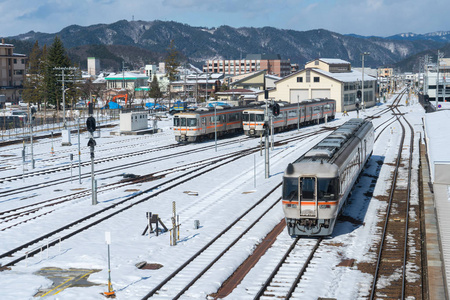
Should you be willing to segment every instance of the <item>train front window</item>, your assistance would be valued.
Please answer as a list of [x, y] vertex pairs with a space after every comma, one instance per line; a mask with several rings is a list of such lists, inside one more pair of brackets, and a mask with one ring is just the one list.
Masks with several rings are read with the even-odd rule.
[[243, 121], [247, 121], [248, 123], [249, 119], [249, 114], [248, 113], [244, 113], [243, 116]]
[[180, 118], [179, 117], [175, 117], [173, 120], [174, 124], [174, 127], [179, 127], [180, 125]]
[[187, 121], [187, 126], [190, 127], [196, 127], [197, 125], [197, 119], [193, 118], [188, 118]]
[[301, 195], [302, 199], [313, 199], [314, 197], [315, 185], [315, 181], [316, 179], [312, 177], [305, 177], [301, 178]]
[[262, 122], [263, 120], [264, 122], [264, 115], [262, 114], [257, 114], [255, 115], [256, 119], [255, 117], [256, 121]]
[[255, 114], [249, 114], [250, 120], [251, 121], [255, 121]]
[[319, 179], [318, 180], [318, 195], [319, 199], [324, 200], [335, 200], [337, 195], [337, 179], [335, 178], [321, 178]]
[[283, 199], [288, 200], [297, 200], [298, 198], [298, 179], [296, 178], [292, 178], [286, 177], [284, 178], [283, 179]]

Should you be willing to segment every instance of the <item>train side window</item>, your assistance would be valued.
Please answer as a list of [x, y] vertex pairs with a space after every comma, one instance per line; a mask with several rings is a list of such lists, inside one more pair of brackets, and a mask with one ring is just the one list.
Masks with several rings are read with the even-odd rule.
[[196, 127], [197, 125], [197, 119], [193, 118], [189, 118], [188, 120], [187, 118], [187, 126], [190, 127]]

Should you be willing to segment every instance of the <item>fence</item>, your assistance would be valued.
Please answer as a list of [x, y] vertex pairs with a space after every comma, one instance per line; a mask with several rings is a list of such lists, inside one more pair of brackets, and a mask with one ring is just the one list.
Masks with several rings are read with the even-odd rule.
[[[34, 116], [33, 120], [31, 120], [33, 128], [33, 133], [42, 132], [55, 132], [63, 129], [64, 123], [64, 119], [61, 111], [49, 110], [37, 112]], [[1, 140], [15, 139], [20, 138], [27, 138], [30, 134], [30, 124], [24, 119], [19, 120], [16, 116], [0, 116], [0, 135]], [[85, 126], [88, 115], [88, 109], [81, 109], [79, 110], [67, 111], [66, 118], [66, 125], [68, 129], [74, 129], [78, 128], [78, 117], [80, 120], [80, 127]], [[111, 123], [119, 119], [120, 110], [97, 109], [93, 112], [97, 122], [97, 126]]]

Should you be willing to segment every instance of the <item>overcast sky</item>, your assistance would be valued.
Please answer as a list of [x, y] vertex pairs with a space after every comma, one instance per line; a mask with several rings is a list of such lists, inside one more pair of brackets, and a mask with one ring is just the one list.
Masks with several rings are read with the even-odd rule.
[[321, 28], [343, 34], [353, 33], [363, 35], [388, 36], [403, 32], [424, 33], [450, 30], [449, 5], [448, 0], [318, 0], [284, 0], [278, 1], [266, 0], [102, 0], [0, 0], [0, 10], [2, 14], [0, 21], [0, 34], [4, 37], [16, 35], [33, 30], [38, 32], [55, 33], [67, 26], [74, 24], [84, 26], [113, 23], [119, 20], [138, 20], [149, 21], [158, 20], [179, 22], [194, 26], [217, 27], [225, 24], [234, 27], [258, 27], [269, 26], [281, 29], [291, 29], [301, 31]]

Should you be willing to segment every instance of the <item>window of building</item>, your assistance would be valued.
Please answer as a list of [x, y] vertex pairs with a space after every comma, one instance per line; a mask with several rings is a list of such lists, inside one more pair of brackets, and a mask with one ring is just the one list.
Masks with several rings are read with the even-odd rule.
[[319, 65], [319, 61], [317, 59], [315, 62], [315, 65]]
[[303, 82], [303, 77], [297, 77], [297, 82]]
[[320, 77], [314, 77], [314, 82], [318, 83], [319, 81], [320, 83]]
[[306, 82], [309, 83], [310, 81], [310, 70], [306, 70]]

